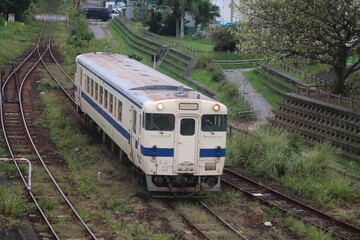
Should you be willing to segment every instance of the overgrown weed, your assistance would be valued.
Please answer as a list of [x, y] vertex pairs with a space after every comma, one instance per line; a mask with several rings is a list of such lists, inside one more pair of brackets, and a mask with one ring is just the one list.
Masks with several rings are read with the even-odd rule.
[[228, 146], [228, 164], [235, 165], [249, 169], [254, 174], [277, 181], [290, 188], [302, 196], [311, 199], [321, 206], [332, 207], [339, 206], [339, 204], [359, 199], [359, 194], [356, 190], [352, 180], [344, 177], [339, 177], [330, 167], [331, 162], [335, 160], [334, 154], [330, 145], [325, 143], [316, 145], [307, 149], [301, 149], [299, 142], [299, 135], [285, 131], [280, 128], [267, 125], [244, 137], [229, 139]]

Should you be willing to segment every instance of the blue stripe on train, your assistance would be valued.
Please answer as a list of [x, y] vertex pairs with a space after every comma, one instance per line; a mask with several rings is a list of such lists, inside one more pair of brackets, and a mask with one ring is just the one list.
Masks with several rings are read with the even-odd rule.
[[155, 149], [151, 148], [147, 148], [141, 145], [141, 151], [142, 155], [149, 157], [155, 156], [160, 157], [174, 157], [174, 149], [170, 148], [159, 148]]
[[101, 107], [97, 104], [88, 96], [83, 92], [81, 92], [82, 97], [101, 115], [103, 117], [116, 129], [129, 141], [130, 139], [130, 133], [128, 132], [118, 123]]
[[226, 149], [200, 149], [200, 157], [225, 157], [226, 153]]
[[[149, 157], [155, 156], [158, 157], [174, 157], [174, 149], [168, 148], [159, 148], [155, 149], [151, 148], [147, 148], [143, 146], [141, 146], [141, 151], [142, 155]], [[204, 158], [205, 157], [211, 158], [212, 157], [225, 157], [226, 153], [226, 149], [219, 149], [221, 150], [213, 149], [200, 149], [200, 157]]]

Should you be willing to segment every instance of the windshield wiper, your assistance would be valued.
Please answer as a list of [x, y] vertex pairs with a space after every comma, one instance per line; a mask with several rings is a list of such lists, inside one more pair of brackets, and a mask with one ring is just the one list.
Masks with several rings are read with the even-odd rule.
[[157, 125], [153, 122], [152, 125], [153, 128], [154, 126], [156, 130], [158, 130], [162, 135], [163, 133]]

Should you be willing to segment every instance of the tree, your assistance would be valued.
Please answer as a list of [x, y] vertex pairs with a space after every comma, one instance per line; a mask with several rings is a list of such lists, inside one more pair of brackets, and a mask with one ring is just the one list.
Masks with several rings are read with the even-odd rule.
[[145, 17], [143, 21], [143, 25], [148, 27], [150, 32], [157, 33], [155, 34], [160, 34], [161, 32], [162, 16], [161, 12], [157, 11], [155, 10], [157, 9], [151, 9], [145, 13]]
[[323, 63], [331, 65], [334, 69], [336, 77], [333, 92], [340, 94], [346, 94], [345, 81], [350, 74], [360, 69], [360, 64], [358, 59], [352, 66], [347, 68], [346, 63], [350, 55], [359, 54], [360, 44], [360, 0], [242, 0], [242, 4], [239, 9], [246, 15], [246, 20], [241, 26], [240, 40], [239, 48], [245, 50], [251, 50], [277, 58], [290, 57], [300, 57], [309, 59], [313, 62]]
[[189, 8], [190, 12], [192, 15], [194, 22], [194, 35], [197, 36], [198, 34], [198, 25], [201, 24], [205, 27], [212, 21], [214, 21], [216, 17], [220, 17], [220, 10], [218, 6], [214, 5], [208, 0], [200, 0], [196, 1], [191, 1]]
[[173, 14], [176, 20], [176, 37], [182, 39], [184, 38], [184, 25], [185, 7], [186, 5], [189, 0], [164, 0], [164, 3], [169, 6], [172, 7], [173, 11]]
[[0, 5], [0, 15], [4, 15], [5, 16], [9, 14], [10, 13], [14, 13], [16, 17], [17, 20], [22, 20], [25, 18], [24, 13], [30, 6], [32, 2], [32, 0], [1, 0]]

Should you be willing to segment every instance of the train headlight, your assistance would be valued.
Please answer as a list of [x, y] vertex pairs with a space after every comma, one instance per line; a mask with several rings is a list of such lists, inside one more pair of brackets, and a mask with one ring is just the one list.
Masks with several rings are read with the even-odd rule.
[[163, 110], [164, 109], [164, 105], [161, 103], [160, 102], [157, 106], [158, 111], [159, 110]]
[[219, 104], [215, 104], [213, 107], [214, 112], [215, 111], [219, 111], [220, 109], [220, 105]]

